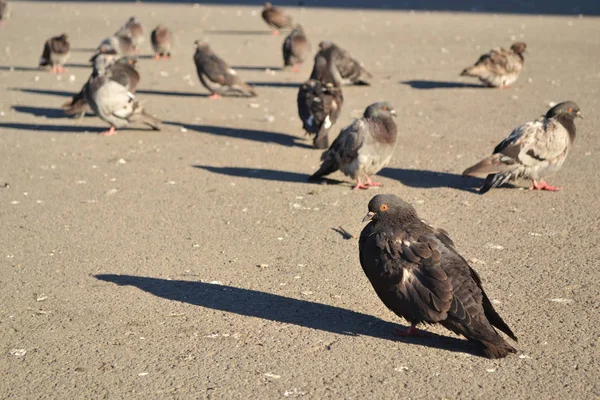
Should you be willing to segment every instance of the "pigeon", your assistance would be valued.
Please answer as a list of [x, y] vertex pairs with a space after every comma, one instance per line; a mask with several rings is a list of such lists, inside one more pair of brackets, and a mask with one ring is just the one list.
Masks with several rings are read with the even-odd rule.
[[140, 122], [145, 124], [156, 130], [160, 130], [159, 126], [160, 122], [158, 119], [145, 111], [141, 104], [137, 101], [134, 95], [123, 85], [112, 79], [112, 75], [110, 67], [104, 75], [94, 75], [89, 79], [84, 88], [84, 98], [94, 112], [111, 126], [109, 130], [101, 133], [101, 135], [108, 136], [116, 134], [115, 129], [125, 127], [131, 122]]
[[[300, 86], [297, 98], [298, 112], [300, 118], [303, 124], [303, 128], [307, 134], [315, 135], [313, 143], [314, 147], [318, 149], [325, 149], [329, 147], [328, 133], [339, 117], [343, 101], [342, 88], [335, 86], [334, 82], [324, 83], [317, 80], [311, 79]], [[318, 62], [326, 62], [323, 58]]]
[[297, 24], [296, 26], [286, 38], [283, 44], [283, 49], [284, 67], [291, 66], [293, 71], [297, 73], [297, 65], [301, 64], [310, 51], [310, 45], [301, 25]]
[[155, 54], [154, 58], [157, 60], [162, 58], [163, 59], [169, 59], [171, 56], [171, 51], [172, 37], [171, 33], [169, 29], [162, 25], [158, 25], [151, 33], [151, 43]]
[[208, 98], [217, 99], [222, 96], [253, 97], [257, 95], [252, 87], [239, 78], [235, 70], [213, 52], [209, 45], [200, 41], [195, 42], [197, 47], [194, 56], [194, 60], [199, 78], [202, 84], [213, 94]]
[[411, 325], [408, 330], [396, 330], [399, 336], [422, 335], [415, 327], [421, 323], [431, 324], [436, 323], [480, 345], [484, 355], [490, 358], [501, 358], [517, 351], [494, 328], [498, 329], [517, 342], [516, 336], [496, 311], [483, 289], [479, 275], [457, 251], [447, 232], [429, 225], [420, 219], [412, 206], [393, 194], [381, 194], [372, 198], [368, 205], [368, 213], [362, 222], [370, 221], [361, 232], [359, 243], [360, 263], [375, 291], [384, 304], [397, 315], [406, 319]]
[[10, 16], [10, 12], [7, 0], [0, 0], [0, 25], [1, 27]]
[[50, 38], [45, 42], [42, 55], [41, 56], [39, 64], [40, 67], [51, 67], [50, 72], [53, 73], [60, 73], [64, 72], [64, 65], [70, 54], [70, 44], [66, 34], [62, 34], [62, 35]]
[[133, 45], [137, 52], [139, 52], [139, 47], [144, 40], [144, 36], [143, 29], [140, 22], [133, 16], [115, 33], [114, 37], [115, 36], [129, 36], [132, 40]]
[[[324, 41], [319, 44], [320, 51], [317, 55], [323, 57], [328, 60], [329, 71], [338, 86], [349, 82], [356, 85], [370, 85], [369, 80], [373, 77], [358, 61], [351, 57], [347, 51], [328, 41]], [[317, 70], [313, 70], [310, 78], [321, 80]]]
[[262, 12], [262, 17], [268, 25], [276, 29], [271, 33], [274, 35], [279, 35], [279, 29], [286, 28], [292, 28], [293, 24], [292, 18], [280, 9], [281, 8], [273, 7], [269, 1], [264, 4], [264, 8]]
[[522, 42], [517, 42], [512, 45], [510, 49], [496, 48], [487, 53], [482, 55], [476, 63], [472, 66], [463, 70], [460, 76], [470, 76], [478, 78], [489, 87], [497, 87], [506, 88], [515, 82], [518, 78], [523, 67], [524, 61], [523, 54], [526, 49], [526, 44]]
[[574, 119], [583, 116], [577, 104], [571, 101], [567, 101], [554, 106], [541, 118], [518, 127], [504, 140], [495, 147], [492, 155], [465, 170], [462, 176], [470, 176], [487, 175], [486, 180], [478, 193], [482, 194], [509, 181], [521, 178], [533, 180], [530, 189], [554, 191], [559, 191], [559, 187], [548, 185], [543, 178], [556, 172], [561, 168], [571, 148], [575, 138], [576, 130]]
[[101, 53], [106, 53], [114, 50], [117, 53], [124, 56], [130, 56], [135, 54], [136, 50], [133, 44], [132, 38], [125, 34], [126, 35], [113, 36], [106, 38], [101, 42], [96, 51], [94, 55]]
[[[137, 59], [130, 57], [121, 57], [112, 51], [111, 53], [100, 53], [93, 58], [94, 66], [94, 70], [91, 76], [104, 75], [109, 71], [111, 79], [126, 87], [131, 93], [135, 93], [138, 84], [141, 77], [136, 69]], [[84, 97], [84, 88], [69, 101], [63, 104], [63, 109], [66, 115], [78, 115], [82, 116], [87, 112], [92, 112], [87, 104]]]
[[[309, 180], [316, 180], [339, 169], [346, 175], [356, 179], [357, 183], [354, 189], [366, 189], [372, 186], [381, 186], [381, 183], [371, 181], [370, 176], [377, 173], [389, 163], [395, 148], [397, 133], [397, 127], [392, 118], [396, 113], [392, 106], [387, 102], [378, 102], [367, 107], [362, 118], [357, 119], [350, 125], [343, 129], [328, 149], [321, 157], [322, 163], [318, 171], [311, 176]], [[366, 183], [362, 184], [361, 177], [366, 177]]]

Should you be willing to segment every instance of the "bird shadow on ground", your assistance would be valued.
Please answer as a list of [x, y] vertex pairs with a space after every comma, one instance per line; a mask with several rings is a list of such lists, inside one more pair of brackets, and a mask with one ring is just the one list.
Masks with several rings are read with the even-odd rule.
[[43, 117], [52, 119], [65, 118], [69, 118], [69, 116], [65, 114], [62, 109], [50, 108], [46, 108], [26, 106], [13, 106], [12, 108], [17, 112], [21, 113], [25, 113], [34, 115], [38, 117]]
[[331, 228], [331, 230], [335, 231], [335, 232], [340, 234], [344, 240], [347, 240], [355, 238], [355, 236], [346, 230], [341, 226], [340, 226], [336, 228]]
[[267, 87], [286, 88], [299, 88], [301, 85], [301, 83], [285, 82], [246, 82], [250, 85], [257, 87]]
[[282, 67], [262, 66], [243, 66], [239, 65], [237, 66], [232, 66], [231, 68], [235, 70], [239, 70], [258, 71], [264, 71], [268, 69], [268, 70], [277, 71], [282, 71], [283, 69]]
[[0, 71], [17, 71], [24, 72], [22, 71], [29, 72], [34, 72], [32, 71], [39, 72], [47, 72], [42, 69], [43, 68], [37, 67], [31, 67], [11, 66], [0, 66]]
[[139, 59], [148, 60], [152, 60], [154, 59], [154, 55], [151, 55], [147, 54], [145, 55], [137, 55], [135, 56]]
[[442, 89], [465, 88], [472, 88], [483, 89], [488, 87], [476, 84], [459, 82], [438, 81], [424, 80], [412, 80], [408, 81], [403, 81], [399, 83], [409, 86], [414, 89]]
[[182, 126], [187, 129], [219, 136], [225, 136], [233, 138], [250, 140], [267, 143], [274, 143], [288, 147], [295, 146], [310, 149], [313, 147], [301, 142], [301, 138], [282, 133], [248, 129], [240, 128], [234, 128], [209, 125], [201, 125], [187, 124], [169, 121], [164, 121], [163, 124], [178, 126]]
[[171, 91], [149, 90], [136, 90], [135, 94], [148, 95], [168, 96], [187, 97], [208, 97], [209, 95], [205, 93], [189, 92]]
[[[91, 63], [86, 64], [76, 63], [69, 63], [65, 64], [65, 69], [72, 68], [86, 68], [91, 69], [92, 67]], [[68, 72], [68, 70], [64, 71], [67, 72]]]
[[484, 180], [479, 178], [471, 177], [463, 177], [462, 175], [449, 173], [426, 170], [419, 170], [395, 168], [385, 168], [377, 174], [381, 176], [396, 180], [407, 186], [418, 188], [427, 188], [425, 189], [446, 187], [465, 191], [473, 193], [478, 193], [477, 189], [483, 185]]
[[[285, 182], [304, 183], [314, 183], [307, 180], [310, 175], [292, 172], [267, 169], [253, 168], [231, 167], [218, 167], [198, 165], [194, 165], [193, 168], [203, 169], [211, 172], [230, 176], [265, 180]], [[345, 182], [328, 179], [325, 181], [330, 184], [340, 184]]]
[[264, 30], [204, 30], [203, 32], [207, 34], [226, 35], [270, 35], [272, 31]]
[[[100, 274], [93, 276], [98, 280], [115, 283], [120, 286], [132, 286], [158, 297], [215, 310], [318, 330], [346, 336], [367, 336], [380, 339], [400, 341], [393, 333], [399, 325], [369, 315], [330, 305], [302, 300], [259, 291], [194, 281], [172, 280], [126, 275]], [[471, 354], [481, 356], [476, 346], [465, 340], [433, 333], [425, 332], [423, 337], [412, 337], [401, 340], [408, 344]]]
[[[63, 133], [95, 134], [97, 134], [106, 130], [108, 126], [99, 126], [69, 125], [36, 124], [34, 123], [0, 123], [0, 128], [40, 132]], [[142, 131], [153, 132], [146, 127], [135, 127], [129, 126], [121, 130], [126, 131]]]
[[60, 91], [54, 90], [35, 89], [27, 88], [11, 88], [8, 90], [14, 91], [18, 91], [26, 93], [36, 94], [51, 95], [58, 96], [71, 97], [73, 96], [77, 93], [75, 92]]

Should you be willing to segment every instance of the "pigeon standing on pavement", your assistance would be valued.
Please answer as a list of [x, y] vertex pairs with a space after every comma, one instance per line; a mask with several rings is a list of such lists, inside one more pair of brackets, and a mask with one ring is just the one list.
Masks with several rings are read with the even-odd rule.
[[576, 136], [576, 127], [574, 121], [576, 117], [583, 117], [578, 105], [570, 100], [554, 106], [540, 119], [527, 123], [515, 129], [506, 139], [496, 146], [492, 155], [467, 169], [463, 172], [463, 176], [470, 176], [487, 175], [485, 182], [480, 190], [482, 194], [509, 181], [520, 178], [533, 180], [530, 190], [536, 189], [540, 190], [557, 191], [561, 188], [548, 185], [542, 178], [557, 172], [562, 166], [571, 148]]
[[161, 59], [169, 59], [171, 55], [172, 35], [170, 30], [163, 25], [159, 25], [151, 32], [151, 42], [155, 55], [154, 57], [156, 60]]
[[[394, 152], [397, 135], [397, 127], [392, 117], [396, 115], [395, 111], [389, 102], [381, 102], [373, 104], [366, 108], [363, 116], [341, 131], [328, 150], [324, 152], [321, 158], [322, 163], [318, 171], [311, 176], [309, 180], [315, 180], [339, 170], [358, 181], [354, 189], [366, 189], [372, 186], [381, 186], [380, 183], [371, 181], [370, 176], [375, 174], [388, 164]], [[366, 178], [366, 183], [361, 182], [361, 178]]]
[[461, 76], [470, 76], [478, 78], [489, 87], [498, 87], [505, 88], [509, 86], [517, 80], [522, 70], [524, 62], [523, 54], [526, 49], [526, 44], [522, 42], [517, 42], [512, 45], [510, 49], [496, 48], [487, 53], [482, 55], [474, 65], [462, 71]]
[[[370, 85], [369, 80], [373, 77], [362, 65], [362, 64], [352, 57], [347, 51], [328, 41], [324, 41], [319, 44], [320, 51], [317, 56], [324, 57], [328, 62], [329, 72], [338, 86], [347, 83], [351, 83], [357, 85]], [[322, 80], [318, 73], [320, 72], [314, 69], [310, 79]]]
[[66, 34], [62, 34], [62, 35], [50, 38], [45, 42], [42, 55], [41, 56], [39, 64], [40, 67], [51, 67], [50, 72], [53, 73], [60, 73], [64, 72], [64, 65], [70, 54], [70, 44]]
[[199, 78], [201, 82], [211, 93], [210, 99], [216, 99], [222, 96], [249, 97], [254, 97], [256, 94], [253, 88], [238, 77], [236, 71], [232, 68], [212, 51], [208, 44], [200, 41], [196, 41], [196, 51], [194, 55], [194, 60]]
[[141, 44], [144, 40], [144, 34], [142, 26], [140, 22], [133, 16], [115, 33], [114, 37], [115, 36], [129, 36], [132, 40], [133, 45], [137, 52], [139, 52], [139, 48]]
[[126, 34], [123, 35], [113, 36], [106, 38], [101, 42], [96, 50], [95, 54], [101, 53], [105, 53], [113, 51], [123, 56], [130, 56], [135, 54], [136, 50], [131, 37]]
[[370, 220], [361, 233], [359, 242], [360, 264], [378, 296], [387, 307], [397, 315], [406, 319], [411, 325], [408, 330], [396, 331], [400, 336], [421, 335], [415, 325], [422, 323], [431, 324], [436, 323], [480, 345], [484, 355], [490, 358], [501, 358], [517, 351], [495, 329], [500, 330], [516, 341], [516, 336], [496, 311], [483, 289], [480, 277], [457, 251], [447, 232], [429, 225], [419, 218], [414, 208], [395, 195], [383, 194], [371, 198], [368, 207], [368, 213], [362, 221]]
[[159, 126], [160, 121], [150, 114], [148, 114], [130, 91], [122, 84], [112, 79], [112, 74], [109, 68], [104, 75], [94, 75], [89, 79], [84, 88], [84, 98], [96, 115], [97, 115], [111, 126], [109, 130], [100, 134], [106, 136], [114, 135], [116, 128], [122, 128], [128, 126], [130, 122], [140, 122], [149, 126], [155, 130], [160, 130]]
[[[315, 135], [313, 146], [318, 149], [326, 149], [329, 145], [328, 133], [330, 129], [335, 123], [340, 115], [343, 102], [343, 98], [342, 89], [333, 82], [322, 82], [318, 80], [311, 79], [300, 86], [297, 98], [297, 103], [299, 116], [303, 124], [303, 128], [307, 134]], [[325, 58], [319, 58], [315, 63], [326, 64]]]
[[284, 67], [291, 66], [293, 71], [297, 73], [297, 65], [302, 64], [302, 63], [310, 51], [310, 45], [301, 25], [297, 24], [296, 26], [286, 38], [283, 44], [283, 49]]
[[262, 17], [267, 24], [276, 29], [271, 33], [274, 35], [279, 35], [279, 29], [286, 28], [292, 28], [293, 24], [292, 18], [281, 9], [273, 6], [269, 1], [264, 4], [264, 8], [262, 12]]

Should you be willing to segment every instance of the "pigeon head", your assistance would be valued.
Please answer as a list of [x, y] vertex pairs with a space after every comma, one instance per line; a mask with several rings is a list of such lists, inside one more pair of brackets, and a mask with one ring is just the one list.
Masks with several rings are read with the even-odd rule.
[[381, 194], [373, 197], [368, 204], [368, 214], [363, 218], [363, 222], [371, 220], [376, 221], [384, 219], [393, 219], [403, 221], [408, 221], [417, 217], [416, 210], [409, 204], [396, 195], [390, 194]]
[[207, 44], [206, 42], [199, 40], [197, 40], [193, 43], [196, 45], [197, 49], [204, 50], [208, 50], [209, 48], [208, 42]]
[[380, 102], [369, 105], [366, 109], [364, 113], [364, 118], [368, 118], [389, 117], [396, 116], [396, 113], [392, 105], [388, 102]]
[[68, 39], [68, 38], [67, 34], [64, 33], [62, 34], [58, 37], [60, 40], [64, 40], [63, 41]]
[[571, 117], [572, 119], [578, 117], [583, 118], [583, 116], [578, 105], [574, 102], [570, 101], [566, 101], [558, 104], [553, 107], [546, 113], [545, 117], [548, 118], [563, 116], [564, 117]]
[[272, 4], [269, 2], [265, 2], [264, 4], [264, 8], [266, 9], [270, 9], [272, 8]]
[[321, 50], [325, 50], [331, 47], [334, 44], [330, 41], [321, 41], [319, 44], [319, 49]]
[[523, 42], [516, 42], [511, 47], [511, 49], [514, 53], [518, 54], [522, 54], [525, 52], [526, 48], [526, 44]]

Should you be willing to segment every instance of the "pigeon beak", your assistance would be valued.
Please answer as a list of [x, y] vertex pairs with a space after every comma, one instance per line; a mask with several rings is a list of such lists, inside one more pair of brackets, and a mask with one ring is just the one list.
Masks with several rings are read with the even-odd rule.
[[584, 117], [582, 113], [580, 112], [582, 111], [577, 111], [576, 114], [576, 116], [582, 119], [584, 119]]
[[397, 115], [396, 111], [395, 110], [391, 110], [390, 112], [393, 117], [396, 117]]
[[365, 216], [362, 221], [363, 223], [369, 221], [371, 221], [373, 217], [376, 214], [373, 212], [369, 211]]

